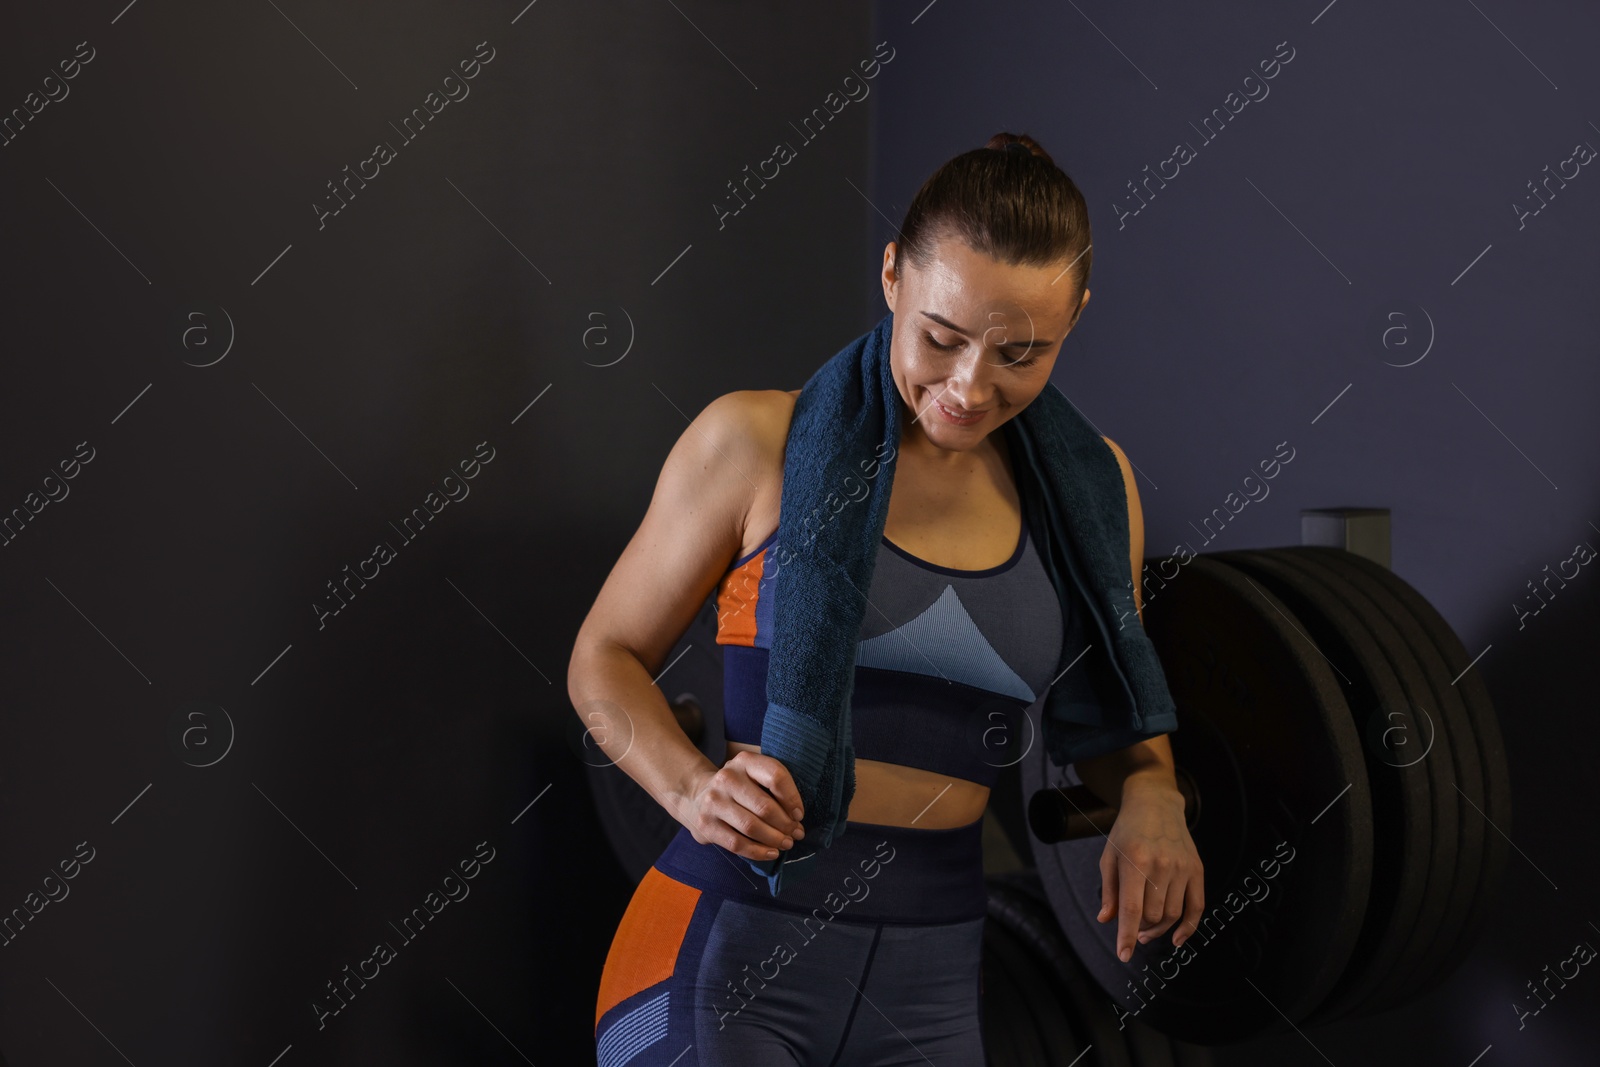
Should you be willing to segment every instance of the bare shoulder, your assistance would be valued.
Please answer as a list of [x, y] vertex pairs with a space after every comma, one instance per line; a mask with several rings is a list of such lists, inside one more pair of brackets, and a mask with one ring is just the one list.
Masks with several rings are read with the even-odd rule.
[[725, 434], [738, 440], [736, 461], [745, 475], [750, 492], [740, 523], [740, 556], [747, 555], [778, 525], [787, 438], [799, 390], [764, 389], [735, 391], [718, 398], [712, 406], [721, 408], [719, 416], [726, 424]]
[[1141, 557], [1144, 538], [1142, 507], [1134, 471], [1130, 461], [1121, 447], [1108, 436], [1102, 437], [1115, 455], [1123, 476], [1128, 509], [1133, 552], [1136, 560]]
[[1102, 438], [1114, 454], [1121, 470], [1130, 496], [1137, 500], [1137, 490], [1132, 466], [1122, 448], [1113, 440], [1107, 436], [1102, 435]]
[[776, 499], [781, 496], [782, 454], [794, 397], [780, 390], [745, 390], [723, 394], [710, 401], [683, 428], [665, 460], [643, 520], [612, 569], [578, 635], [574, 647], [614, 646], [630, 650], [652, 671], [659, 667], [734, 559], [741, 554], [752, 521], [777, 525]]
[[731, 392], [717, 398], [706, 410], [704, 417], [716, 423], [724, 433], [738, 441], [741, 451], [759, 463], [764, 473], [769, 471], [774, 463], [781, 472], [783, 454], [796, 400], [801, 390], [754, 389]]

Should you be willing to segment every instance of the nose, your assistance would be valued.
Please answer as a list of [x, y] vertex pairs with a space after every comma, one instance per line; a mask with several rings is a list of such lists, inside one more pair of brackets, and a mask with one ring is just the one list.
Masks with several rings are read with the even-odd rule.
[[983, 347], [977, 345], [960, 359], [945, 382], [938, 399], [946, 406], [970, 411], [983, 408], [990, 391], [986, 370], [990, 362]]

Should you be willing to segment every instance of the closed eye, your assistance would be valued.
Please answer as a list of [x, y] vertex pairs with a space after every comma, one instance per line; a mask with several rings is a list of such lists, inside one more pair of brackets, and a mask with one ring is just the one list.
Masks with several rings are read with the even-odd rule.
[[[924, 332], [923, 337], [925, 343], [933, 349], [943, 352], [954, 351], [964, 346], [959, 344], [945, 345], [936, 341], [931, 334]], [[1034, 365], [1039, 362], [1039, 356], [1031, 356], [1025, 359], [1009, 361], [1005, 365], [1014, 368], [1026, 368]]]

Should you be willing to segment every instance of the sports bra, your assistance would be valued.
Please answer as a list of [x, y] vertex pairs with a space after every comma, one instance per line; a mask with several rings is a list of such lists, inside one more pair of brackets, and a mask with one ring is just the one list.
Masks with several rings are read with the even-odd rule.
[[[985, 569], [954, 569], [924, 561], [882, 537], [857, 643], [851, 704], [852, 737], [856, 757], [926, 770], [992, 787], [1001, 768], [1017, 763], [1039, 740], [1025, 711], [1044, 697], [1062, 652], [1063, 634], [1062, 606], [1032, 542], [1025, 513], [1017, 546], [1008, 561]], [[775, 575], [764, 578], [766, 555], [781, 534], [777, 529], [756, 549], [735, 561], [717, 587], [717, 643], [723, 646], [725, 736], [728, 741], [759, 744], [766, 704], [766, 671], [771, 642]]]

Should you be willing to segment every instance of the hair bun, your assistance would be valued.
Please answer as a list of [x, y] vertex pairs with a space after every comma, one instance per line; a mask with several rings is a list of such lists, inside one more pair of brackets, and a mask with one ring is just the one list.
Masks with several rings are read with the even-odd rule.
[[1053, 159], [1034, 139], [1025, 133], [1017, 134], [1005, 130], [991, 137], [984, 147], [1004, 151], [1030, 154], [1053, 164]]
[[[927, 269], [945, 240], [957, 240], [973, 251], [1009, 265], [1051, 266], [1059, 279], [1070, 267], [1073, 281], [1061, 299], [1083, 301], [1070, 293], [1086, 291], [1092, 268], [1092, 235], [1087, 203], [1078, 187], [1033, 138], [1024, 133], [1000, 131], [981, 144], [946, 161], [922, 183], [908, 207], [891, 247], [897, 272], [903, 259], [917, 269]], [[1050, 165], [1018, 162], [1014, 154], [1026, 152]]]

